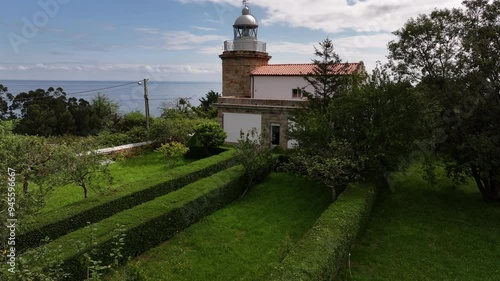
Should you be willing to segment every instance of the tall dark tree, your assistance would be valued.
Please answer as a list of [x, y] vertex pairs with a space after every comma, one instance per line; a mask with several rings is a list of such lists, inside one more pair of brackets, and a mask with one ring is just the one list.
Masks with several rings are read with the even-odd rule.
[[203, 114], [200, 114], [208, 117], [211, 118], [216, 118], [217, 116], [217, 108], [213, 104], [217, 103], [218, 99], [221, 95], [217, 92], [215, 92], [212, 90], [206, 94], [206, 96], [199, 99], [200, 103], [200, 104], [197, 109]]
[[339, 56], [335, 51], [332, 41], [328, 38], [319, 43], [320, 48], [314, 47], [315, 51], [314, 54], [316, 58], [311, 59], [315, 66], [312, 73], [308, 73], [305, 79], [314, 89], [313, 93], [309, 93], [304, 91], [303, 94], [307, 99], [309, 104], [308, 106], [310, 110], [318, 110], [321, 112], [325, 112], [330, 102], [337, 93], [344, 91], [349, 84], [347, 80], [353, 78], [348, 76], [338, 74], [347, 74], [348, 64], [343, 64]]
[[428, 15], [422, 15], [415, 19], [411, 19], [399, 30], [394, 33], [399, 39], [389, 44], [390, 57], [393, 68], [399, 75], [400, 79], [406, 79], [410, 77], [412, 82], [418, 83], [418, 89], [427, 96], [430, 105], [435, 106], [434, 132], [440, 133], [434, 137], [437, 150], [444, 160], [449, 176], [455, 179], [463, 179], [467, 176], [473, 176], [484, 201], [500, 200], [500, 121], [500, 27], [500, 1], [472, 0], [463, 2], [464, 8], [449, 10], [437, 10]]
[[66, 93], [60, 88], [55, 89], [51, 87], [47, 91], [40, 89], [26, 93], [24, 92], [17, 95], [12, 101], [11, 110], [16, 110], [20, 111], [20, 121], [15, 130], [16, 133], [45, 136], [60, 135], [72, 133], [75, 131], [75, 121], [68, 109], [67, 102]]
[[12, 97], [12, 95], [8, 92], [8, 88], [1, 84], [0, 85], [0, 120], [5, 120], [13, 117], [9, 109], [9, 102], [8, 102]]

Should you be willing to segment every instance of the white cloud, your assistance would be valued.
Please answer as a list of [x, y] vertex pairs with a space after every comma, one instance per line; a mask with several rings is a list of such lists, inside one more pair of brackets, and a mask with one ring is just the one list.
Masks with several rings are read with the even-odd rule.
[[221, 42], [227, 39], [223, 36], [210, 34], [204, 35], [198, 35], [185, 31], [172, 31], [163, 33], [163, 38], [165, 42], [162, 48], [170, 50], [180, 50], [195, 49], [199, 45], [209, 42], [215, 42], [213, 41]]
[[[460, 6], [462, 0], [444, 0], [440, 1], [430, 0], [422, 0], [418, 1], [410, 0], [368, 0], [364, 1], [330, 0], [296, 0], [292, 1], [286, 0], [252, 0], [249, 6], [258, 6], [262, 8], [266, 11], [266, 16], [259, 21], [264, 25], [279, 24], [283, 23], [293, 27], [303, 27], [315, 30], [321, 30], [328, 33], [334, 33], [347, 30], [381, 32], [381, 31], [388, 32], [393, 31], [399, 28], [411, 17], [415, 17], [422, 13], [428, 13], [437, 8], [447, 8]], [[229, 0], [177, 0], [183, 3], [196, 2], [211, 2], [217, 4], [236, 6], [241, 6], [241, 2]]]
[[190, 26], [191, 28], [203, 31], [217, 31], [215, 30], [217, 29], [213, 28], [198, 26]]
[[73, 63], [63, 64], [64, 63], [56, 64], [50, 64], [38, 63], [36, 64], [8, 65], [9, 66], [0, 65], [0, 71], [21, 71], [36, 70], [57, 71], [68, 72], [66, 71], [79, 72], [123, 72], [121, 71], [128, 72], [170, 74], [209, 74], [220, 73], [220, 64], [209, 64], [205, 63], [193, 64], [180, 64], [176, 65], [168, 64], [122, 64], [118, 63], [112, 64], [77, 64]]

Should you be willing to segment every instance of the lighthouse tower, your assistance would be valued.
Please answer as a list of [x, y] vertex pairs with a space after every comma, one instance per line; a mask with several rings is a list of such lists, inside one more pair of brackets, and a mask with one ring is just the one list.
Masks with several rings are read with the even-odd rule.
[[244, 7], [242, 11], [242, 15], [237, 18], [233, 25], [234, 35], [234, 40], [224, 42], [224, 52], [219, 56], [222, 60], [222, 96], [243, 97], [251, 97], [251, 85], [250, 72], [256, 68], [263, 65], [267, 65], [271, 57], [266, 51], [266, 43], [258, 41], [257, 37], [258, 33], [258, 23], [255, 17], [251, 14], [251, 10], [248, 6], [248, 1], [243, 1]]

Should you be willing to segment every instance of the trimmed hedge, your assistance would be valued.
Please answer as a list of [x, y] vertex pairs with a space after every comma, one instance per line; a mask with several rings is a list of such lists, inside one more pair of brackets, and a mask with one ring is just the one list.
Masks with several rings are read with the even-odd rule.
[[[78, 212], [65, 217], [61, 216], [60, 220], [56, 221], [22, 233], [17, 238], [19, 247], [18, 251], [23, 251], [28, 248], [40, 246], [41, 240], [48, 237], [52, 240], [64, 235], [70, 232], [86, 226], [88, 222], [94, 223], [111, 216], [115, 214], [176, 190], [186, 185], [235, 165], [234, 151], [228, 151], [218, 155], [200, 160], [192, 163], [186, 166], [182, 166], [169, 171], [165, 178], [158, 183], [151, 183], [150, 179], [143, 181], [130, 183], [134, 185], [141, 184], [145, 185], [142, 189], [103, 203]], [[172, 174], [177, 176], [168, 176]]]
[[[188, 185], [178, 190], [117, 214], [88, 227], [83, 228], [62, 237], [46, 245], [48, 260], [53, 259], [64, 261], [63, 268], [65, 272], [72, 274], [70, 280], [80, 280], [85, 278], [87, 268], [82, 263], [83, 255], [91, 251], [93, 244], [98, 253], [93, 259], [100, 260], [106, 265], [114, 262], [110, 256], [115, 234], [113, 230], [117, 228], [117, 224], [123, 225], [126, 234], [124, 246], [121, 253], [125, 258], [120, 261], [124, 262], [127, 257], [136, 256], [170, 238], [183, 229], [205, 216], [223, 207], [238, 198], [247, 186], [243, 180], [244, 170], [242, 166], [238, 165]], [[78, 241], [87, 241], [86, 245], [82, 248], [77, 248]], [[87, 243], [90, 236], [94, 237], [93, 243]], [[31, 250], [24, 254], [29, 254]]]
[[269, 279], [274, 280], [334, 280], [340, 270], [344, 264], [356, 238], [365, 226], [377, 194], [377, 185], [365, 183], [349, 186], [337, 199], [321, 216], [314, 225], [298, 243], [285, 258], [280, 265], [271, 275]]

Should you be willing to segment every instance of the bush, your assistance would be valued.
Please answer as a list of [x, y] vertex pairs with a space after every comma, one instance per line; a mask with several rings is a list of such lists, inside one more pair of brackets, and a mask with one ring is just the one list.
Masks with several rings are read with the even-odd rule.
[[197, 124], [203, 121], [201, 119], [185, 118], [168, 119], [162, 118], [158, 118], [151, 126], [149, 133], [149, 139], [154, 142], [161, 143], [176, 141], [181, 143], [186, 144], [190, 137], [194, 133], [194, 129]]
[[189, 148], [181, 143], [177, 142], [172, 142], [163, 144], [158, 148], [155, 151], [164, 155], [168, 160], [171, 168], [188, 152]]
[[146, 127], [140, 126], [133, 126], [129, 131], [125, 132], [128, 138], [127, 139], [128, 143], [135, 143], [147, 141], [149, 139], [149, 135], [148, 131]]
[[125, 114], [122, 118], [116, 125], [117, 130], [121, 132], [126, 132], [131, 130], [132, 128], [137, 127], [146, 127], [146, 117], [142, 112], [138, 111], [135, 111]]
[[97, 137], [96, 141], [99, 145], [101, 147], [109, 147], [122, 145], [128, 143], [129, 136], [127, 134], [123, 133], [111, 133], [108, 131], [102, 131]]
[[240, 164], [244, 166], [246, 179], [251, 187], [253, 183], [261, 180], [259, 177], [264, 174], [263, 171], [271, 171], [276, 165], [276, 158], [273, 157], [270, 146], [264, 145], [263, 136], [258, 134], [255, 128], [245, 135], [242, 131], [240, 134], [240, 139], [237, 146], [236, 161]]
[[210, 149], [216, 148], [224, 144], [227, 135], [218, 123], [213, 121], [209, 121], [197, 125], [194, 129], [194, 135], [191, 139], [188, 144], [191, 147], [202, 147], [204, 150], [206, 155], [209, 155]]
[[334, 203], [324, 212], [311, 229], [291, 251], [285, 258], [277, 269], [271, 275], [271, 280], [334, 280], [346, 260], [356, 238], [364, 228], [367, 221], [377, 194], [377, 185], [365, 183], [350, 186], [346, 191], [342, 193]]

